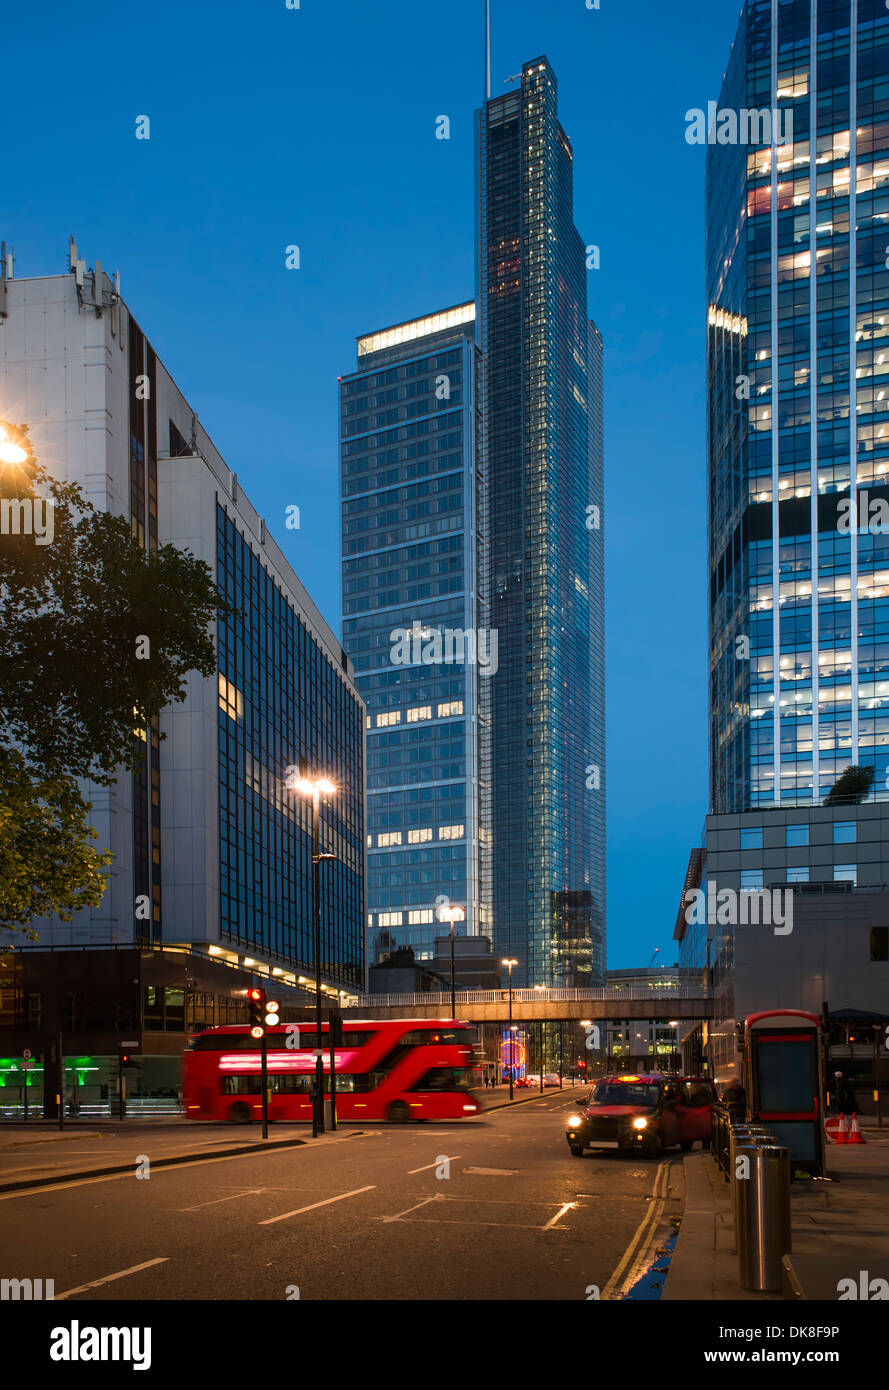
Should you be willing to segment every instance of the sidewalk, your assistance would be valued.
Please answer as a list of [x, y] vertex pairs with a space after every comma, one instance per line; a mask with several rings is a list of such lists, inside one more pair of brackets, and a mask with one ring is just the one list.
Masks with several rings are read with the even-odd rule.
[[837, 1300], [839, 1279], [848, 1278], [859, 1284], [862, 1270], [869, 1278], [889, 1279], [889, 1128], [865, 1130], [865, 1146], [828, 1146], [828, 1182], [797, 1180], [791, 1184], [792, 1252], [785, 1259], [785, 1285], [783, 1293], [755, 1293], [739, 1287], [730, 1189], [710, 1153], [696, 1151], [683, 1159], [686, 1201], [677, 1244], [663, 1294], [665, 1300], [775, 1301], [784, 1298]]

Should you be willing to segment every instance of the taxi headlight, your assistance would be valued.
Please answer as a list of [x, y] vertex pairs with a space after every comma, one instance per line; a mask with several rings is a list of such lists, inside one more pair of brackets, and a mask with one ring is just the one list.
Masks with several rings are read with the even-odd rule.
[[632, 1123], [634, 1129], [641, 1130], [647, 1127], [649, 1121], [644, 1117], [635, 1117]]
[[575, 1129], [582, 1125], [583, 1121], [581, 1116], [577, 1115], [573, 1115], [569, 1117], [567, 1122], [568, 1128]]

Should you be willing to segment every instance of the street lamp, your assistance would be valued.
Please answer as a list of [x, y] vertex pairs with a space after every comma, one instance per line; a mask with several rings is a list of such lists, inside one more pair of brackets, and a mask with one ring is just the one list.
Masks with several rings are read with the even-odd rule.
[[16, 441], [18, 432], [6, 422], [0, 422], [0, 463], [17, 465], [27, 462], [29, 452]]
[[[289, 784], [292, 790], [312, 799], [313, 815], [313, 850], [312, 859], [316, 1016], [316, 1058], [315, 1081], [316, 1095], [313, 1110], [313, 1138], [324, 1131], [324, 1098], [322, 1032], [321, 939], [320, 881], [320, 864], [322, 860], [331, 860], [337, 857], [333, 854], [320, 852], [320, 796], [336, 795], [337, 788], [334, 783], [325, 777], [320, 777], [313, 780], [307, 777], [298, 777]], [[331, 1104], [335, 1106], [334, 1054], [331, 1050]]]
[[[508, 968], [509, 988], [509, 1022], [510, 1032], [512, 1032], [513, 1002], [512, 969], [519, 963], [516, 959], [504, 958], [500, 963]], [[509, 1078], [509, 1096], [511, 1102], [514, 1098], [514, 1073], [515, 1041], [511, 1038], [511, 1044]]]
[[439, 908], [439, 920], [449, 920], [450, 926], [450, 967], [451, 989], [451, 1018], [456, 1020], [455, 989], [455, 965], [454, 922], [465, 920], [465, 913], [462, 908], [453, 906]]

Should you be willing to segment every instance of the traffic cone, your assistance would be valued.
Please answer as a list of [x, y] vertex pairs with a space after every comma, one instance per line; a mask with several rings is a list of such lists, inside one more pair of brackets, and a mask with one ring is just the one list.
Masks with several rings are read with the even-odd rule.
[[853, 1112], [851, 1129], [848, 1138], [848, 1143], [853, 1144], [862, 1144], [866, 1143], [857, 1119], [857, 1114]]
[[834, 1142], [837, 1144], [846, 1144], [849, 1142], [848, 1131], [845, 1115], [841, 1113], [839, 1129], [837, 1129]]

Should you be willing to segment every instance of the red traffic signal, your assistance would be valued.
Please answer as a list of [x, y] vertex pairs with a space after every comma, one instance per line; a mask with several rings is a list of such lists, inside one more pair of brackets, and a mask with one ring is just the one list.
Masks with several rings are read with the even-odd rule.
[[251, 987], [245, 991], [247, 1000], [248, 1020], [252, 1036], [258, 1038], [263, 1036], [265, 1009], [264, 1005], [265, 993], [261, 988]]

